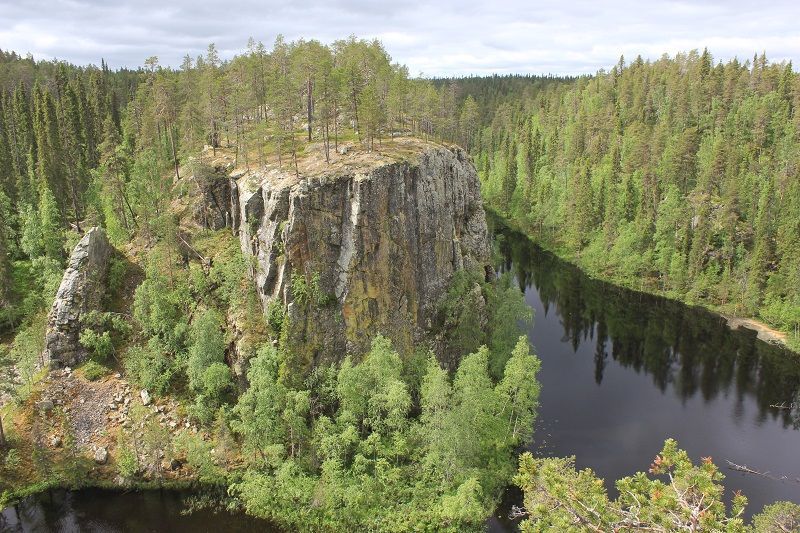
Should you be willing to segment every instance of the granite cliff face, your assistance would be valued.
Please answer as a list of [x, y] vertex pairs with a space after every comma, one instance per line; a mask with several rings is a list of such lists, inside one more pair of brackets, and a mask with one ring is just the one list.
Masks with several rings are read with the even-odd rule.
[[78, 342], [81, 326], [81, 317], [90, 311], [98, 309], [106, 288], [106, 279], [111, 255], [113, 249], [102, 229], [95, 227], [89, 230], [78, 243], [71, 254], [68, 265], [49, 314], [42, 363], [54, 367], [75, 365], [84, 360], [87, 352]]
[[[231, 226], [239, 235], [244, 253], [253, 258], [251, 269], [265, 312], [277, 305], [287, 308], [293, 345], [305, 347], [298, 363], [306, 369], [323, 358], [339, 360], [347, 353], [363, 353], [374, 335], [381, 333], [391, 338], [399, 349], [407, 349], [429, 327], [439, 301], [453, 273], [464, 268], [486, 269], [489, 257], [489, 241], [476, 170], [462, 149], [409, 140], [400, 158], [352, 153], [341, 158], [335, 170], [295, 174], [269, 169], [230, 176]], [[220, 187], [218, 197], [226, 192]]]

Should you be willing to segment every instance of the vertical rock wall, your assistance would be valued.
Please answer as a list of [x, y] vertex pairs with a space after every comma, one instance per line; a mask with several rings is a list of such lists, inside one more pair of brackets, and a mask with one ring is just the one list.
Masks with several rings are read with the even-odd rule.
[[252, 272], [265, 311], [274, 300], [287, 308], [293, 340], [305, 350], [301, 363], [307, 367], [322, 359], [338, 360], [348, 353], [362, 353], [377, 332], [390, 337], [399, 349], [409, 349], [430, 324], [438, 303], [455, 271], [465, 268], [485, 269], [489, 259], [490, 247], [477, 174], [463, 149], [429, 145], [407, 161], [379, 165], [365, 171], [292, 180], [273, 171], [257, 175], [231, 176], [232, 226], [238, 232], [244, 253], [254, 258]]

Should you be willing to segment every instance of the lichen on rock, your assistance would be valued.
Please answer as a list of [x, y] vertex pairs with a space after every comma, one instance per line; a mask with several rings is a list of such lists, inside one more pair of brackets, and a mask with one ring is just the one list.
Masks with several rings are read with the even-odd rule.
[[79, 343], [82, 316], [93, 310], [99, 309], [101, 301], [106, 290], [106, 279], [113, 248], [102, 228], [92, 227], [83, 237], [74, 248], [49, 314], [42, 363], [52, 367], [73, 366], [85, 359], [87, 355], [86, 350]]

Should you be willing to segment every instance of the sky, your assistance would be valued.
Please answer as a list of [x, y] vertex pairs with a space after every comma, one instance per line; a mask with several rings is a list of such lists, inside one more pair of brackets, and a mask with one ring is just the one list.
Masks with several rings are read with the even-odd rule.
[[746, 59], [764, 51], [771, 61], [793, 60], [796, 69], [800, 63], [800, 0], [720, 0], [698, 1], [650, 0], [537, 1], [464, 0], [408, 1], [328, 0], [323, 2], [304, 0], [217, 0], [208, 3], [201, 0], [0, 0], [0, 49], [32, 54], [37, 59], [63, 59], [76, 64], [98, 64], [103, 57], [112, 68], [142, 66], [146, 58], [157, 55], [162, 65], [178, 66], [184, 54], [201, 55], [212, 41], [225, 59], [244, 50], [250, 36], [270, 47], [278, 33], [290, 40], [302, 37], [328, 43], [350, 35], [381, 40], [394, 61], [408, 65], [411, 75], [439, 76], [482, 75], [495, 73], [560, 74], [585, 74], [612, 67], [623, 54], [629, 61], [639, 55], [647, 59], [707, 47], [717, 60]]

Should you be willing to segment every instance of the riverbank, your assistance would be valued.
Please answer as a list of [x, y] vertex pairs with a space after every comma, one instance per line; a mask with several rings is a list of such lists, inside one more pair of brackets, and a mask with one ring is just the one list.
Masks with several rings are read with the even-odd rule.
[[723, 313], [719, 313], [722, 317], [726, 319], [729, 327], [735, 330], [741, 327], [755, 331], [758, 339], [767, 342], [785, 347], [795, 352], [799, 351], [788, 344], [788, 333], [772, 328], [768, 325], [758, 320], [751, 318], [745, 318], [729, 316]]
[[195, 505], [196, 493], [184, 490], [113, 490], [88, 488], [77, 491], [58, 489], [27, 498], [16, 505], [4, 508], [0, 517], [0, 530], [12, 532], [45, 531], [162, 531], [193, 533], [197, 531], [214, 531], [237, 532], [261, 531], [271, 533], [281, 531], [268, 521], [256, 518], [235, 510], [230, 510], [220, 506], [199, 508]]
[[[786, 407], [796, 400], [800, 386], [800, 360], [782, 347], [759, 341], [753, 333], [743, 328], [732, 330], [723, 317], [700, 306], [688, 306], [679, 301], [590, 278], [580, 268], [539, 247], [521, 233], [498, 223], [495, 227], [495, 268], [499, 273], [513, 276], [524, 290], [526, 303], [534, 309], [535, 319], [526, 332], [542, 362], [540, 374], [541, 393], [534, 441], [526, 448], [537, 457], [576, 457], [580, 468], [591, 468], [604, 482], [611, 498], [617, 497], [615, 481], [647, 468], [667, 438], [674, 438], [695, 462], [711, 455], [726, 476], [724, 501], [729, 504], [734, 492], [739, 490], [750, 500], [743, 517], [746, 522], [774, 501], [800, 501], [800, 485], [783, 481], [795, 477], [796, 450], [800, 444], [797, 413]], [[726, 467], [725, 459], [761, 472], [771, 472], [769, 476], [745, 473]], [[507, 515], [514, 506], [524, 505], [520, 494], [494, 515]], [[505, 531], [514, 532], [513, 523]]]
[[793, 339], [788, 332], [776, 329], [769, 324], [756, 317], [739, 316], [724, 307], [708, 302], [690, 301], [673, 292], [660, 290], [645, 283], [646, 279], [639, 279], [637, 283], [625, 279], [595, 271], [587, 267], [580, 257], [567, 252], [550, 242], [537, 238], [521, 224], [515, 220], [507, 218], [488, 205], [483, 205], [491, 221], [497, 221], [515, 231], [524, 235], [532, 242], [543, 249], [555, 255], [562, 260], [575, 266], [590, 278], [609, 283], [634, 291], [654, 295], [676, 301], [686, 305], [700, 307], [721, 316], [732, 330], [742, 328], [754, 331], [758, 339], [768, 343], [780, 346], [800, 356], [800, 339]]
[[109, 490], [202, 490], [215, 483], [203, 484], [201, 470], [208, 477], [234, 468], [239, 456], [223, 453], [212, 437], [191, 421], [186, 408], [178, 399], [166, 397], [154, 399], [146, 391], [137, 389], [118, 373], [108, 374], [99, 378], [87, 377], [85, 367], [54, 370], [42, 375], [17, 402], [8, 402], [1, 408], [7, 445], [0, 450], [0, 507], [11, 505], [33, 495], [54, 490], [79, 490], [90, 488]]

